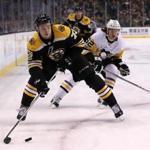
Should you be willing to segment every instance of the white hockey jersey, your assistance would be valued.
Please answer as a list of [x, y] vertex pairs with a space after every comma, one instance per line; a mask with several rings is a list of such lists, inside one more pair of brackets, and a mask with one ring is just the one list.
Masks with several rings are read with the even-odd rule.
[[117, 40], [113, 42], [109, 42], [106, 37], [106, 33], [104, 32], [103, 32], [99, 27], [96, 32], [96, 33], [93, 34], [90, 38], [87, 43], [88, 47], [88, 49], [90, 49], [94, 54], [99, 55], [102, 49], [106, 49], [104, 50], [110, 52], [113, 56], [115, 55], [119, 57], [122, 57], [124, 50], [123, 51], [124, 43], [122, 39], [121, 35], [119, 35]]

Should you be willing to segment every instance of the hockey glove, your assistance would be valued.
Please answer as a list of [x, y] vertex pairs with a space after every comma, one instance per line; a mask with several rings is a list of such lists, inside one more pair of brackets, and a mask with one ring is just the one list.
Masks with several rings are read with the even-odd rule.
[[46, 82], [44, 81], [40, 81], [42, 80], [38, 79], [35, 81], [35, 85], [37, 89], [37, 91], [40, 96], [41, 97], [45, 97], [45, 96], [49, 90], [49, 89]]
[[122, 76], [126, 76], [130, 74], [130, 72], [129, 68], [125, 63], [121, 62], [119, 64], [119, 68], [118, 68], [120, 72], [120, 73]]
[[103, 69], [102, 61], [99, 59], [98, 60], [95, 56], [94, 69], [95, 71], [99, 73], [101, 73], [101, 72]]

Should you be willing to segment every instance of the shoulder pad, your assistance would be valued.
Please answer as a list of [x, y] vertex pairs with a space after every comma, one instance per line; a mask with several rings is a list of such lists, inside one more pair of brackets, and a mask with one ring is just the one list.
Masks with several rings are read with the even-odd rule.
[[33, 51], [38, 51], [46, 45], [41, 41], [41, 40], [38, 33], [36, 31], [33, 36], [29, 41], [27, 45], [28, 50]]
[[73, 21], [75, 21], [75, 13], [70, 13], [68, 16], [68, 20]]
[[54, 24], [56, 25], [52, 25], [52, 29], [54, 34], [54, 42], [63, 40], [67, 39], [70, 35], [71, 33], [71, 29], [68, 27], [64, 25], [60, 24]]
[[88, 16], [83, 16], [82, 20], [81, 21], [82, 24], [85, 25], [89, 25], [91, 22], [90, 18], [86, 17]]

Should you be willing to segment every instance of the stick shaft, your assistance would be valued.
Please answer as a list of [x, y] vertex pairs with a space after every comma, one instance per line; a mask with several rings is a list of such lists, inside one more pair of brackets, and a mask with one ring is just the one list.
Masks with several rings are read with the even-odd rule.
[[126, 79], [110, 71], [105, 69], [105, 71], [113, 75], [126, 82], [140, 89], [149, 93], [150, 93], [150, 90], [143, 87], [137, 84]]
[[[22, 116], [15, 124], [8, 133], [4, 139], [6, 139], [13, 131], [18, 125], [22, 120], [22, 119], [31, 108], [33, 105], [37, 100], [40, 96], [40, 94], [36, 95], [36, 96], [33, 100], [30, 106], [25, 112]], [[48, 84], [53, 80], [56, 75], [56, 72], [51, 78], [48, 83]]]

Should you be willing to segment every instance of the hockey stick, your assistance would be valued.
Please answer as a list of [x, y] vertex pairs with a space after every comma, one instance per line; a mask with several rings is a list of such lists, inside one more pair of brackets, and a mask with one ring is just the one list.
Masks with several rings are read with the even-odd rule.
[[149, 93], [150, 93], [150, 90], [143, 87], [139, 85], [128, 80], [110, 71], [105, 69], [105, 71], [113, 75], [126, 82], [140, 89]]
[[[3, 141], [5, 144], [9, 144], [11, 142], [11, 138], [9, 136], [14, 130], [18, 125], [21, 121], [22, 123], [22, 118], [24, 117], [34, 104], [40, 96], [40, 94], [36, 95], [36, 96], [33, 100], [30, 106], [24, 113], [22, 116], [15, 124], [11, 129], [6, 136]], [[57, 73], [55, 73], [48, 82], [48, 84], [55, 78], [56, 74]]]

